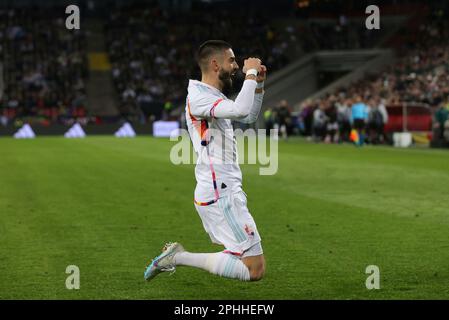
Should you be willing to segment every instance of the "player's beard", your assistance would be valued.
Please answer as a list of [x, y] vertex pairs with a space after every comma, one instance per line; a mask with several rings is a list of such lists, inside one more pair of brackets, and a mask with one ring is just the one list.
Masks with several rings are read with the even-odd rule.
[[227, 96], [228, 95], [231, 93], [233, 82], [231, 72], [229, 71], [220, 70], [218, 77], [221, 83], [222, 89], [222, 93]]

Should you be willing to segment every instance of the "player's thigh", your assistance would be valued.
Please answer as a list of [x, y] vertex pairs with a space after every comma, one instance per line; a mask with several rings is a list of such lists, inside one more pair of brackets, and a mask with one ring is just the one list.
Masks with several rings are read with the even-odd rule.
[[240, 191], [231, 193], [221, 198], [218, 203], [224, 218], [224, 223], [215, 226], [220, 230], [219, 234], [226, 249], [232, 252], [243, 254], [243, 257], [250, 256], [255, 256], [263, 254], [263, 251], [260, 244], [261, 238], [258, 232], [256, 224], [247, 207], [247, 202], [246, 195], [241, 189]]
[[222, 233], [221, 229], [225, 222], [222, 214], [216, 203], [208, 206], [200, 206], [195, 203], [195, 207], [201, 219], [203, 226], [205, 230], [209, 235], [213, 243], [219, 244], [223, 244], [222, 237], [219, 235]]

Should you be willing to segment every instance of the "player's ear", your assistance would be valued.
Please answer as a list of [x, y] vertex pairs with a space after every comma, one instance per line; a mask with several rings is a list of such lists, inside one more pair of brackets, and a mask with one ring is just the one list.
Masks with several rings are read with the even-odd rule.
[[213, 72], [218, 72], [220, 68], [220, 66], [216, 58], [212, 59], [211, 58], [210, 66], [211, 70], [215, 71]]

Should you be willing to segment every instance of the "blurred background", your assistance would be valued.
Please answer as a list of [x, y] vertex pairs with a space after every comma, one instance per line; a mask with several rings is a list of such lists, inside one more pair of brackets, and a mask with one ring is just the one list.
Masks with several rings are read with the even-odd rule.
[[[62, 134], [77, 122], [89, 134], [111, 134], [124, 123], [129, 122], [138, 134], [153, 134], [154, 123], [174, 122], [181, 127], [185, 126], [183, 115], [188, 79], [199, 79], [200, 74], [194, 59], [196, 48], [207, 39], [222, 39], [231, 43], [240, 65], [247, 56], [259, 56], [269, 68], [264, 104], [256, 128], [279, 129], [283, 137], [298, 136], [320, 143], [336, 143], [349, 142], [403, 146], [418, 145], [436, 147], [449, 147], [449, 49], [448, 2], [403, 0], [379, 1], [303, 0], [253, 1], [215, 0], [164, 0], [154, 1], [96, 0], [60, 1], [2, 0], [0, 4], [0, 136], [11, 136], [25, 124], [29, 124], [37, 135]], [[81, 15], [80, 30], [68, 30], [65, 26], [66, 17], [65, 8], [71, 4], [79, 5]], [[380, 9], [380, 29], [368, 30], [364, 24], [368, 16], [364, 11], [368, 5], [378, 5]], [[240, 72], [236, 80], [237, 92], [244, 77]]]

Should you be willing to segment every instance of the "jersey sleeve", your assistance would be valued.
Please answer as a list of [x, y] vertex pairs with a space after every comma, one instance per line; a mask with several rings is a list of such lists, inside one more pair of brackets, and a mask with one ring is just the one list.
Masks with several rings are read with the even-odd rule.
[[216, 95], [209, 93], [202, 93], [190, 99], [189, 104], [189, 108], [191, 115], [197, 118], [206, 119], [214, 117], [214, 110], [216, 106], [220, 103], [224, 101], [224, 99]]
[[248, 115], [245, 117], [238, 119], [239, 122], [250, 124], [255, 122], [258, 118], [261, 108], [263, 100], [264, 94], [263, 90], [261, 93], [257, 93], [254, 95], [254, 99], [253, 104]]
[[240, 119], [246, 117], [249, 115], [254, 102], [255, 91], [257, 83], [255, 80], [245, 80], [241, 90], [235, 101], [224, 99], [212, 94], [199, 94], [191, 100], [190, 113], [195, 117], [202, 118]]

